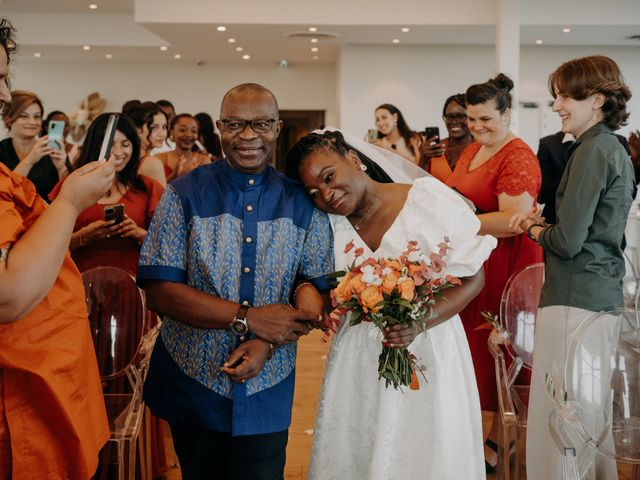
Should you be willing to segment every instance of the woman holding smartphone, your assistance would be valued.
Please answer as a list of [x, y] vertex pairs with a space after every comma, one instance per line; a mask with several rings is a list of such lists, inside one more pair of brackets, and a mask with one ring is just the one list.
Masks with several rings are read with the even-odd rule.
[[21, 90], [11, 92], [12, 100], [4, 105], [2, 112], [4, 124], [9, 131], [9, 137], [0, 142], [0, 161], [16, 173], [26, 177], [33, 182], [39, 195], [46, 199], [52, 189], [64, 174], [68, 172], [66, 161], [67, 157], [64, 142], [57, 149], [51, 147], [47, 136], [38, 137], [42, 131], [43, 103], [33, 92]]
[[[70, 247], [73, 258], [81, 272], [97, 266], [115, 266], [136, 274], [140, 247], [145, 238], [150, 221], [164, 189], [157, 181], [137, 173], [140, 157], [140, 141], [135, 127], [128, 117], [121, 115], [118, 119], [117, 127], [111, 149], [111, 156], [116, 166], [116, 175], [111, 188], [96, 204], [83, 211], [78, 217], [71, 240]], [[89, 128], [75, 168], [79, 168], [98, 157], [110, 114], [105, 113], [97, 117]], [[56, 197], [64, 180], [64, 178], [49, 195], [52, 199]]]

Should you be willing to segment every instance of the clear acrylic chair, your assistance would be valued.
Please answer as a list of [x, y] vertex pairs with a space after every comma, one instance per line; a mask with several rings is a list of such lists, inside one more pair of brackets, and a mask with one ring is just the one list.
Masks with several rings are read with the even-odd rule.
[[134, 479], [136, 467], [136, 446], [144, 412], [144, 405], [142, 401], [142, 390], [147, 362], [148, 352], [143, 347], [147, 316], [147, 312], [142, 291], [137, 287], [134, 277], [124, 270], [113, 267], [98, 267], [82, 273], [85, 290], [85, 295], [91, 330], [96, 351], [111, 434], [109, 441], [100, 454], [100, 468], [109, 472], [116, 468], [118, 479]]
[[[490, 334], [488, 345], [494, 360], [498, 392], [498, 405], [501, 424], [497, 468], [498, 478], [509, 480], [525, 478], [525, 444], [529, 390], [529, 385], [516, 385], [515, 381], [522, 368], [530, 370], [532, 365], [535, 322], [541, 290], [544, 280], [544, 263], [538, 263], [527, 266], [511, 275], [502, 294], [499, 319], [501, 325]], [[507, 355], [512, 361], [507, 368]]]
[[582, 322], [575, 331], [568, 350], [564, 371], [565, 391], [562, 400], [552, 412], [549, 418], [549, 426], [555, 442], [563, 456], [563, 479], [571, 480], [600, 478], [615, 479], [620, 471], [620, 478], [640, 480], [640, 313], [634, 309], [618, 309], [608, 312], [596, 313]]

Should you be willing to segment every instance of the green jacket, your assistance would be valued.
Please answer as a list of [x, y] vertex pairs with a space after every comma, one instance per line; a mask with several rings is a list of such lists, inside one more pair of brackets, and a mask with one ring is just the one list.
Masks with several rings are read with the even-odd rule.
[[606, 310], [623, 305], [622, 281], [625, 271], [622, 244], [625, 227], [634, 191], [634, 171], [630, 158], [610, 128], [602, 123], [598, 123], [582, 134], [571, 147], [569, 151], [570, 156], [556, 195], [556, 209], [557, 223], [542, 230], [538, 241], [545, 251], [545, 280], [539, 306], [564, 305], [592, 311]]

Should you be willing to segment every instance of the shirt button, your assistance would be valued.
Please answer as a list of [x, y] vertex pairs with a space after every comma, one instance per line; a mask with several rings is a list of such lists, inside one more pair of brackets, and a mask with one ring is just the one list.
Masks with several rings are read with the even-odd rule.
[[255, 182], [255, 180], [253, 179], [249, 179], [248, 182], [249, 185], [253, 185]]
[[247, 243], [251, 243], [252, 242], [252, 238], [249, 236], [248, 235], [245, 239], [246, 244]]
[[249, 273], [251, 272], [251, 268], [247, 266], [248, 267], [244, 267], [243, 270], [244, 273]]
[[249, 305], [249, 301], [248, 300], [244, 300], [241, 302], [243, 306], [247, 306]]
[[248, 212], [252, 212], [253, 211], [253, 207], [252, 205], [248, 205], [247, 204], [246, 209]]

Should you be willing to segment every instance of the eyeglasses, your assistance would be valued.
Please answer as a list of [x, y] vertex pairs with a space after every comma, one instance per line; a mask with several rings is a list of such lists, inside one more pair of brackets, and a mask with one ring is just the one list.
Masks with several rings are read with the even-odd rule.
[[443, 118], [447, 121], [464, 121], [467, 119], [467, 115], [462, 113], [457, 113], [453, 114], [445, 114]]
[[255, 133], [267, 133], [271, 131], [273, 124], [278, 120], [269, 118], [261, 118], [249, 120], [234, 118], [228, 118], [226, 119], [221, 119], [222, 124], [224, 125], [225, 129], [232, 133], [239, 133], [244, 132], [248, 124]]

